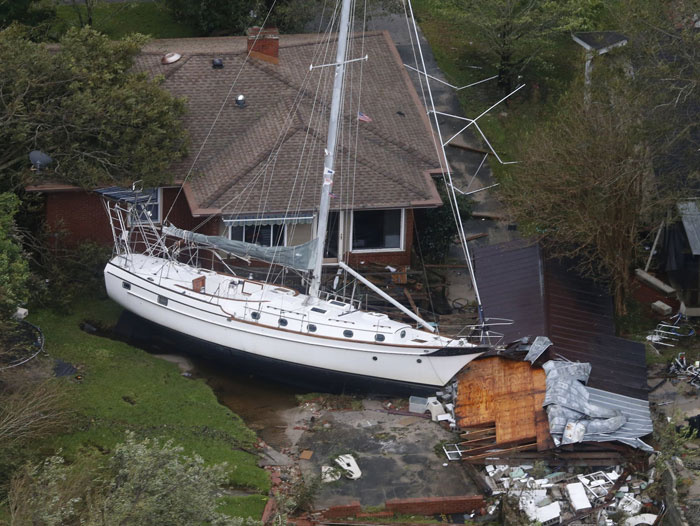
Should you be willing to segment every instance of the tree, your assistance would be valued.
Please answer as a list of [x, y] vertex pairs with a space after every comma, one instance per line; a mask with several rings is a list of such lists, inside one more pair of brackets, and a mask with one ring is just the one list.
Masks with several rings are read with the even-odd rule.
[[0, 328], [4, 324], [22, 303], [26, 302], [29, 296], [29, 285], [30, 273], [28, 263], [17, 236], [14, 219], [19, 206], [19, 199], [13, 193], [0, 193]]
[[176, 18], [187, 21], [196, 27], [205, 35], [209, 35], [213, 33], [224, 34], [241, 34], [256, 21], [256, 15], [262, 10], [262, 2], [255, 0], [166, 0], [166, 4]]
[[464, 10], [467, 30], [480, 45], [481, 50], [487, 61], [497, 70], [499, 87], [506, 94], [513, 90], [518, 82], [518, 76], [524, 73], [527, 67], [536, 60], [544, 61], [545, 52], [557, 45], [562, 37], [569, 38], [568, 33], [573, 30], [590, 28], [593, 20], [604, 4], [602, 0], [455, 0], [458, 6]]
[[252, 522], [237, 518], [232, 518], [217, 511], [218, 503], [226, 477], [225, 463], [207, 467], [200, 456], [183, 456], [181, 447], [176, 447], [169, 441], [162, 445], [156, 440], [146, 439], [140, 442], [129, 432], [125, 443], [116, 446], [106, 467], [101, 467], [88, 457], [70, 465], [60, 456], [49, 457], [40, 465], [28, 468], [12, 480], [9, 499], [13, 523], [42, 526], [69, 524], [83, 524], [89, 526], [101, 526], [129, 524], [151, 525], [164, 524], [240, 526]]
[[[146, 40], [137, 34], [115, 42], [89, 28], [68, 30], [57, 49], [31, 42], [20, 28], [12, 27], [0, 32], [0, 177], [0, 189], [14, 189], [30, 180], [46, 179], [88, 187], [100, 184], [129, 184], [135, 179], [143, 179], [145, 186], [155, 186], [168, 180], [167, 167], [186, 152], [186, 136], [181, 119], [185, 110], [184, 102], [173, 97], [160, 87], [161, 81], [133, 71], [133, 60]], [[41, 150], [55, 160], [47, 169], [30, 177], [28, 155], [31, 150]]]
[[13, 22], [17, 22], [24, 23], [28, 25], [36, 25], [48, 19], [55, 17], [55, 6], [51, 0], [0, 0], [0, 29], [7, 27]]
[[616, 14], [631, 43], [619, 51], [619, 60], [600, 60], [593, 71], [591, 103], [586, 105], [580, 86], [572, 88], [557, 104], [550, 120], [525, 139], [521, 155], [523, 162], [504, 178], [501, 190], [507, 205], [524, 230], [539, 239], [554, 256], [573, 258], [584, 273], [609, 281], [618, 313], [625, 314], [625, 300], [630, 290], [632, 266], [638, 261], [646, 236], [674, 208], [678, 198], [696, 194], [700, 164], [700, 125], [697, 116], [700, 105], [700, 63], [698, 59], [697, 32], [693, 28], [693, 9], [680, 3], [670, 10], [656, 2], [623, 2]]

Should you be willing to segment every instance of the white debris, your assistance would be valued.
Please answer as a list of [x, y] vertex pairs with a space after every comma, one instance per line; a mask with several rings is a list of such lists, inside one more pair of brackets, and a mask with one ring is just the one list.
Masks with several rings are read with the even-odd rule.
[[436, 397], [431, 397], [427, 399], [427, 406], [426, 410], [431, 412], [431, 416], [433, 421], [438, 421], [438, 416], [446, 413], [442, 403], [438, 401]]
[[628, 514], [633, 515], [637, 514], [641, 511], [642, 503], [637, 500], [629, 494], [623, 496], [618, 505], [618, 509]]
[[627, 518], [624, 522], [624, 526], [651, 526], [655, 523], [658, 516], [655, 514], [648, 513], [639, 515]]
[[341, 478], [341, 474], [340, 470], [334, 467], [327, 465], [321, 465], [321, 481], [325, 483], [335, 482]]
[[575, 511], [590, 509], [592, 506], [586, 494], [586, 491], [582, 482], [566, 484], [566, 490], [571, 504]]
[[339, 456], [335, 459], [335, 463], [345, 472], [345, 476], [350, 479], [355, 480], [361, 478], [361, 471], [356, 461], [352, 455], [347, 454]]

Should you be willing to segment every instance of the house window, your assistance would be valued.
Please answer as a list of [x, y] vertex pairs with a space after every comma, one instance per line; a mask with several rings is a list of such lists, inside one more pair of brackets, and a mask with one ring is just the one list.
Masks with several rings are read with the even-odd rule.
[[282, 246], [286, 246], [286, 230], [285, 225], [247, 225], [245, 226], [233, 226], [229, 227], [229, 238], [232, 240], [243, 241], [269, 247]]
[[150, 197], [149, 201], [143, 205], [138, 205], [136, 212], [138, 213], [131, 215], [137, 223], [147, 223], [149, 218], [155, 224], [160, 224], [162, 219], [161, 217], [162, 203], [162, 188], [157, 188], [155, 189], [144, 189], [141, 193]]
[[352, 247], [353, 251], [390, 250], [402, 250], [404, 214], [403, 209], [393, 209], [391, 210], [377, 210], [357, 211], [353, 212], [353, 226]]

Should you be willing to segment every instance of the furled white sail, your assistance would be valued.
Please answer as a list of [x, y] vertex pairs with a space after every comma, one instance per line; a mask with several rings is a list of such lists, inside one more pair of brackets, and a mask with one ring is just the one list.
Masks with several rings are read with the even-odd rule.
[[241, 241], [233, 240], [220, 236], [209, 236], [169, 226], [163, 226], [163, 234], [179, 238], [183, 240], [201, 245], [207, 245], [234, 255], [280, 265], [302, 271], [307, 271], [314, 268], [318, 240], [314, 239], [306, 243], [295, 246], [289, 246], [267, 247]]

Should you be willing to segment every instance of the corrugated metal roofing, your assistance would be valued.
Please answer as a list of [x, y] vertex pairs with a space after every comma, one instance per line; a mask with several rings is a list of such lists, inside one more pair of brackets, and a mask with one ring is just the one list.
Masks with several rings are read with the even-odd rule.
[[519, 240], [481, 248], [475, 252], [475, 271], [486, 316], [505, 317], [515, 321], [512, 325], [498, 328], [505, 334], [505, 341], [512, 341], [527, 336], [548, 336], [554, 344], [548, 351], [552, 357], [559, 355], [569, 360], [592, 363], [593, 368], [588, 386], [643, 400], [648, 399], [648, 388], [646, 376], [645, 350], [642, 344], [616, 337], [611, 296], [591, 279], [580, 277], [564, 263], [544, 259], [536, 245]]
[[693, 256], [700, 255], [700, 211], [697, 206], [697, 201], [693, 200], [679, 202], [677, 205], [687, 237]]
[[649, 401], [620, 395], [607, 391], [586, 387], [589, 394], [589, 402], [607, 408], [620, 410], [627, 419], [626, 423], [622, 427], [610, 434], [586, 434], [586, 440], [596, 441], [600, 442], [613, 440], [622, 442], [635, 447], [650, 450], [649, 446], [638, 439], [653, 432], [653, 425], [650, 415]]

